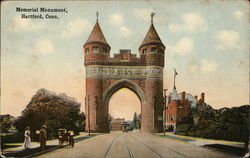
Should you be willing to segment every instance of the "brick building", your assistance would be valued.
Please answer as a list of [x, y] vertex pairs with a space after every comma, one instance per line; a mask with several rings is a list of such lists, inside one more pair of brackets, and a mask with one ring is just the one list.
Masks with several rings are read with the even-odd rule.
[[122, 129], [122, 125], [124, 121], [125, 123], [125, 119], [123, 118], [117, 118], [119, 119], [115, 119], [111, 121], [111, 130], [114, 131], [121, 131]]
[[196, 95], [193, 98], [193, 95], [184, 91], [183, 92], [178, 94], [175, 85], [171, 94], [168, 96], [167, 105], [165, 122], [166, 130], [170, 131], [174, 131], [176, 128], [177, 123], [181, 121], [190, 113], [191, 109], [191, 107], [195, 107], [198, 101], [203, 102], [204, 102], [204, 98], [205, 94], [203, 93], [201, 93], [201, 97], [199, 101]]
[[149, 133], [156, 132], [162, 132], [163, 126], [162, 114], [163, 108], [163, 80], [164, 58], [165, 45], [162, 42], [157, 32], [153, 23], [153, 13], [151, 19], [151, 24], [140, 46], [138, 46], [139, 50], [139, 58], [128, 49], [122, 49], [119, 53], [115, 53], [114, 57], [110, 57], [110, 52], [111, 48], [106, 39], [97, 20], [89, 37], [83, 46], [84, 54], [84, 63], [86, 70], [86, 95], [85, 99], [86, 107], [86, 129], [91, 128], [89, 130], [97, 132], [109, 132], [109, 122], [108, 118], [109, 110], [109, 99], [116, 91], [122, 88], [127, 88], [135, 92], [141, 101], [141, 112], [142, 116], [141, 121], [141, 132]]

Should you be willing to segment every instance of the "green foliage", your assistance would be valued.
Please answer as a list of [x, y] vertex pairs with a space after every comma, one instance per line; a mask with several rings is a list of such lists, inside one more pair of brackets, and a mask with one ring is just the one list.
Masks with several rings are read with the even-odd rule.
[[135, 111], [133, 119], [133, 128], [136, 129], [140, 129], [140, 124], [141, 120], [140, 122], [141, 118], [140, 120], [140, 114], [137, 114]]
[[17, 127], [18, 131], [23, 131], [28, 125], [31, 129], [32, 134], [37, 130], [41, 129], [42, 125], [46, 124], [47, 128], [46, 130], [49, 138], [53, 138], [57, 136], [58, 129], [61, 128], [72, 130], [77, 134], [80, 131], [84, 130], [85, 124], [85, 115], [82, 113], [80, 113], [80, 103], [76, 102], [76, 100], [64, 94], [60, 94], [58, 95], [45, 89], [40, 89], [32, 98], [30, 102], [15, 123], [16, 127]]
[[8, 133], [11, 128], [11, 126], [13, 122], [14, 118], [13, 116], [6, 114], [8, 115], [0, 115], [0, 132], [3, 133]]
[[176, 131], [177, 134], [187, 135], [191, 136], [207, 138], [214, 139], [218, 139], [234, 141], [248, 142], [249, 136], [249, 131], [250, 123], [249, 119], [250, 109], [250, 105], [246, 105], [238, 107], [228, 108], [224, 108], [217, 110], [213, 109], [211, 106], [204, 103], [198, 103], [196, 107], [192, 109], [189, 115], [186, 119], [186, 123], [185, 120], [178, 124]]

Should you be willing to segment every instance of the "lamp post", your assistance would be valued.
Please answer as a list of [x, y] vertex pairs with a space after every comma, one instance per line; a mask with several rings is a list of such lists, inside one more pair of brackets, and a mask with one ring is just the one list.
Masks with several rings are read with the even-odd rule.
[[163, 117], [163, 131], [165, 137], [165, 129], [166, 115], [166, 108], [167, 110], [166, 103], [167, 105], [166, 101], [167, 103], [167, 98], [166, 93], [167, 89], [163, 89], [164, 97], [163, 95], [164, 103], [163, 113], [164, 111], [163, 115], [164, 119]]

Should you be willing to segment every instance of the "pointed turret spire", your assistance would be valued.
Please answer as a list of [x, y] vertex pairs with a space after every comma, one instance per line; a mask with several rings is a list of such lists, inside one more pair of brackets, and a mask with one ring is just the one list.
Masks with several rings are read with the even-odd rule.
[[96, 22], [94, 27], [91, 33], [90, 34], [88, 39], [84, 45], [86, 45], [92, 43], [100, 43], [108, 45], [108, 47], [110, 47], [101, 29], [98, 21], [99, 15], [98, 11], [96, 14]]
[[99, 14], [98, 10], [96, 13], [96, 20], [98, 23]]
[[153, 22], [153, 16], [156, 14], [152, 12], [151, 15], [151, 24], [149, 29], [139, 49], [143, 46], [145, 45], [152, 44], [159, 44], [163, 46], [165, 49], [165, 47], [160, 38], [158, 34], [155, 29]]
[[177, 93], [175, 82], [176, 75], [178, 75], [178, 72], [177, 74], [175, 67], [174, 69], [174, 85], [173, 89], [172, 96], [171, 100], [180, 100], [180, 99]]

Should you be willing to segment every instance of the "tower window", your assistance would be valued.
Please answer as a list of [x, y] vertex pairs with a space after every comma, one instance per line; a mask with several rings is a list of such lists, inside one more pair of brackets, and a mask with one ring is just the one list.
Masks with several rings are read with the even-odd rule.
[[146, 50], [148, 49], [143, 49], [142, 54], [146, 54]]
[[151, 53], [156, 53], [157, 49], [156, 47], [151, 47]]
[[105, 48], [103, 48], [102, 52], [105, 53], [107, 53], [107, 49]]
[[86, 48], [85, 51], [85, 53], [89, 53], [89, 48]]
[[161, 54], [165, 54], [164, 53], [163, 49], [158, 49], [157, 52]]
[[98, 53], [98, 48], [99, 47], [95, 46], [93, 48], [93, 53]]

